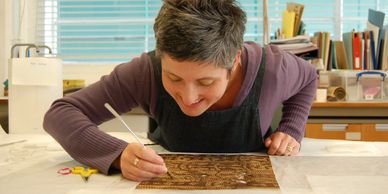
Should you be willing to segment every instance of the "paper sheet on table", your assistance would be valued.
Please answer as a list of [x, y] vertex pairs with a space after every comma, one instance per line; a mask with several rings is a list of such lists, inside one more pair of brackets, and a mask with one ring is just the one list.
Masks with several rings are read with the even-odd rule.
[[[321, 191], [325, 189], [332, 191], [331, 194], [343, 194], [343, 192], [335, 190], [341, 187], [348, 187], [354, 183], [348, 182], [341, 182], [338, 177], [369, 177], [370, 181], [373, 181], [374, 177], [378, 177], [378, 181], [374, 184], [381, 184], [380, 176], [385, 177], [388, 177], [388, 157], [384, 156], [364, 156], [356, 157], [358, 156], [345, 157], [341, 156], [323, 157], [312, 156], [294, 157], [271, 156], [270, 159], [278, 182], [282, 191], [282, 192], [296, 194], [307, 193], [321, 194], [325, 192], [313, 192], [319, 188]], [[315, 180], [309, 180], [308, 176], [331, 176], [328, 178], [336, 178], [339, 183], [337, 184], [343, 183], [341, 186], [324, 183], [314, 182]], [[362, 183], [363, 187], [371, 188], [374, 186]], [[388, 181], [384, 178], [385, 183]], [[363, 192], [366, 193], [374, 193], [372, 192]]]
[[364, 153], [376, 153], [378, 150], [374, 145], [368, 144], [361, 142], [339, 142], [341, 143], [336, 143], [330, 144], [326, 146], [326, 150], [330, 153], [355, 153], [359, 154]]
[[61, 60], [57, 58], [52, 58], [35, 57], [31, 58], [14, 58], [9, 61], [11, 67], [10, 68], [12, 80], [12, 85], [22, 85], [43, 86], [53, 86], [58, 85], [58, 78], [61, 77], [62, 71], [61, 64]]
[[307, 178], [314, 193], [325, 194], [339, 193], [344, 194], [363, 194], [368, 193], [379, 194], [383, 194], [387, 193], [388, 189], [388, 176], [373, 176], [373, 178], [370, 176], [324, 176], [308, 175]]
[[332, 140], [316, 141], [313, 139], [305, 138], [302, 145], [301, 152], [298, 156], [317, 156], [321, 157], [336, 156], [348, 156], [346, 157], [353, 156], [388, 156], [388, 153], [386, 147], [381, 147], [381, 142], [369, 142], [359, 141], [337, 140]]
[[[7, 184], [7, 187], [0, 186], [0, 193], [46, 193], [57, 194], [80, 193], [87, 193], [81, 191], [100, 191], [100, 193], [111, 193], [112, 188], [124, 190], [125, 189], [129, 190], [137, 185], [137, 183], [126, 180], [119, 174], [107, 176], [100, 174], [94, 174], [89, 177], [88, 183], [85, 183], [81, 177], [75, 174], [61, 175], [56, 172], [62, 168], [69, 168], [82, 165], [74, 160], [62, 161], [62, 157], [56, 160], [46, 158], [28, 167], [20, 168], [19, 171], [12, 173], [5, 177], [0, 177], [0, 185]], [[19, 185], [23, 182], [23, 186]]]
[[0, 135], [6, 135], [7, 134], [4, 129], [3, 129], [1, 125], [0, 126]]
[[0, 147], [1, 147], [13, 144], [15, 143], [24, 142], [26, 141], [26, 139], [21, 137], [17, 137], [11, 136], [13, 137], [6, 135], [0, 135]]

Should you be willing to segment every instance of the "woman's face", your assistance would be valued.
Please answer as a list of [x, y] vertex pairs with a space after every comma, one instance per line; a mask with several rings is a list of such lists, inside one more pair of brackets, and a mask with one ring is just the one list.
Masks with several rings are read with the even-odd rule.
[[179, 106], [183, 113], [189, 116], [199, 116], [220, 99], [224, 95], [229, 81], [228, 70], [224, 68], [215, 66], [215, 65], [206, 63], [185, 61], [177, 61], [173, 59], [165, 53], [161, 59], [162, 65], [162, 79], [163, 85], [167, 92], [172, 96]]

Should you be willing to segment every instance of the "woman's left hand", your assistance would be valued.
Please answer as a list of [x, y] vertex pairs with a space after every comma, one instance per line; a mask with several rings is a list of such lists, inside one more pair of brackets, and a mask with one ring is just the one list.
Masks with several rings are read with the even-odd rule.
[[276, 132], [272, 134], [266, 139], [265, 140], [265, 145], [268, 149], [268, 153], [269, 155], [290, 156], [298, 154], [300, 149], [300, 144], [291, 136], [282, 132]]

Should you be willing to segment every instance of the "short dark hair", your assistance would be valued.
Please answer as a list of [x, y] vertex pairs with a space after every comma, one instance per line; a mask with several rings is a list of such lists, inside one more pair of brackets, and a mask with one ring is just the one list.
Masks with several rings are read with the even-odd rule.
[[156, 42], [156, 53], [161, 56], [165, 53], [176, 60], [183, 61], [187, 60], [192, 61], [208, 62], [228, 69], [232, 68], [234, 58], [238, 51], [242, 49], [244, 40], [243, 39], [246, 21], [246, 14], [237, 4], [235, 0], [165, 0], [155, 21], [154, 27]]

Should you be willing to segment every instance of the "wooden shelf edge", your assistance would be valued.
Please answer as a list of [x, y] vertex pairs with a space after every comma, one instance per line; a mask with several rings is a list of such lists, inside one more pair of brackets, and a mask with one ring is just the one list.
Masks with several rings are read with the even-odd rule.
[[388, 108], [388, 101], [383, 101], [385, 102], [314, 102], [312, 106], [314, 108], [340, 108], [338, 107], [347, 108], [364, 108], [362, 107], [367, 108], [373, 107], [376, 108]]

